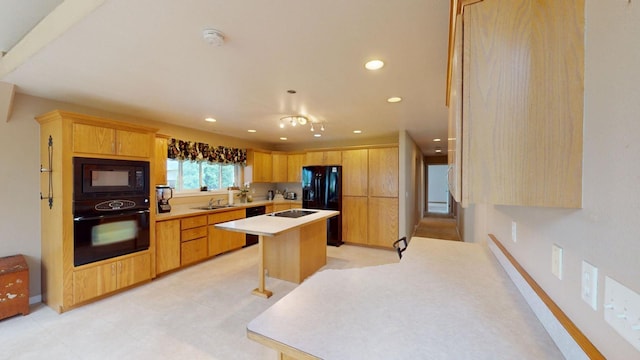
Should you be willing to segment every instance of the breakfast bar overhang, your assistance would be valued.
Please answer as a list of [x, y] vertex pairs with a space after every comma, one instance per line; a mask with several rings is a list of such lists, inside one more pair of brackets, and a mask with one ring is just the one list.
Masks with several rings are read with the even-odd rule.
[[299, 283], [326, 264], [326, 249], [327, 229], [326, 220], [339, 214], [339, 211], [323, 210], [292, 209], [284, 211], [216, 224], [215, 227], [220, 229], [251, 234], [259, 236], [259, 264], [258, 268], [259, 286], [253, 290], [253, 294], [267, 298], [273, 293], [265, 288], [265, 270], [269, 272], [269, 276], [283, 280]]

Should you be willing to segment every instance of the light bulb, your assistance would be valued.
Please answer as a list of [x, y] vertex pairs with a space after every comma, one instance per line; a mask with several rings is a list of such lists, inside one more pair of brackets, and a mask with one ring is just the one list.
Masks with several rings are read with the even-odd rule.
[[321, 123], [321, 129], [319, 130], [324, 131], [325, 130], [324, 127], [323, 123], [322, 125]]
[[310, 131], [313, 132], [315, 131], [313, 124], [311, 124]]

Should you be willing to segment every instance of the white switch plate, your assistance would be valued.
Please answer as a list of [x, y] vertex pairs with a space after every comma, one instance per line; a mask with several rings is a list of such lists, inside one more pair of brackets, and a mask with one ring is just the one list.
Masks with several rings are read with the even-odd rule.
[[614, 280], [605, 276], [604, 313], [605, 321], [611, 325], [622, 337], [640, 351], [640, 295]]
[[562, 280], [563, 258], [563, 251], [562, 247], [558, 246], [557, 244], [553, 244], [552, 247], [552, 274], [555, 275], [558, 279]]
[[598, 274], [598, 270], [596, 267], [585, 261], [582, 261], [581, 282], [581, 296], [583, 300], [593, 308], [593, 310], [597, 310], [597, 292]]
[[511, 232], [512, 241], [515, 242], [517, 241], [517, 226], [515, 221], [512, 221]]

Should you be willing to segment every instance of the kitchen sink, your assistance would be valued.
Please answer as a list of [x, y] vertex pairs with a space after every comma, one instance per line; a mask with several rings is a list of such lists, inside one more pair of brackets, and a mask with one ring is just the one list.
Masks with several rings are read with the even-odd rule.
[[293, 210], [288, 210], [275, 213], [268, 214], [269, 216], [284, 217], [293, 218], [297, 218], [308, 215], [316, 213], [318, 211], [301, 210], [295, 209], [291, 209]]
[[224, 204], [226, 205], [208, 205], [196, 207], [191, 208], [193, 209], [202, 210], [213, 210], [227, 208], [234, 207], [234, 205]]

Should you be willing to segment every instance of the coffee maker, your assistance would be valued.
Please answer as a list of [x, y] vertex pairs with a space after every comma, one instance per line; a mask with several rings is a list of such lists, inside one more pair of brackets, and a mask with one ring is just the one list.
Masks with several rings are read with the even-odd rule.
[[173, 191], [171, 187], [167, 185], [156, 185], [156, 189], [157, 209], [158, 213], [163, 213], [170, 212], [171, 208], [169, 201], [173, 195]]

